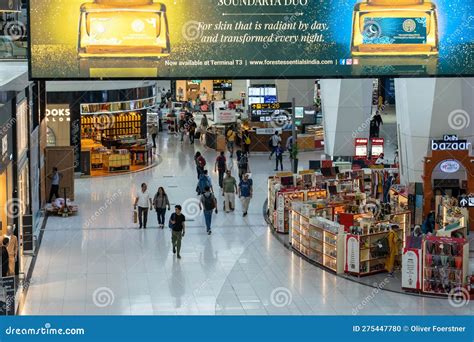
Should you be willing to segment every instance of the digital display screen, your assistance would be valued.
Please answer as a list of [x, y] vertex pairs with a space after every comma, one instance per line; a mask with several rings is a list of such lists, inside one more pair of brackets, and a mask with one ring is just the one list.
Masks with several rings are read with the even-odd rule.
[[[132, 1], [100, 0], [29, 0], [31, 61], [30, 76], [34, 79], [213, 79], [283, 78], [338, 77], [473, 76], [474, 1], [450, 0], [414, 1], [409, 5], [406, 1], [380, 2], [365, 0], [198, 0], [138, 0]], [[269, 90], [260, 96], [276, 96], [276, 90]]]
[[233, 86], [232, 80], [214, 80], [213, 83], [213, 90], [216, 91], [232, 91], [232, 84]]
[[290, 119], [290, 115], [292, 114], [292, 103], [255, 103], [251, 105], [251, 120], [254, 122], [281, 122], [281, 124], [287, 123]]
[[295, 118], [304, 118], [304, 107], [295, 107]]

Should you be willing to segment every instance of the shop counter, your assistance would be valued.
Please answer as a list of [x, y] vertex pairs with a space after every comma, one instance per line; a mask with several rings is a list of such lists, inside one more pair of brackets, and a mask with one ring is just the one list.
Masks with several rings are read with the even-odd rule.
[[103, 157], [104, 164], [104, 169], [108, 171], [109, 172], [121, 171], [126, 170], [130, 170], [131, 162], [130, 153], [123, 154], [121, 153], [115, 153], [111, 154], [104, 154]]
[[[253, 152], [271, 152], [269, 145], [269, 141], [273, 134], [259, 134], [255, 131], [249, 131], [249, 136], [251, 140], [250, 151]], [[288, 138], [293, 135], [291, 131], [283, 131], [280, 135], [282, 142], [282, 147], [286, 147], [286, 143]]]
[[298, 134], [297, 140], [298, 144], [298, 149], [300, 152], [307, 151], [313, 151], [315, 148], [315, 136], [312, 134]]
[[136, 147], [133, 147], [130, 151], [132, 163], [135, 165], [148, 165], [152, 163], [153, 161], [153, 150], [151, 146], [140, 146]]

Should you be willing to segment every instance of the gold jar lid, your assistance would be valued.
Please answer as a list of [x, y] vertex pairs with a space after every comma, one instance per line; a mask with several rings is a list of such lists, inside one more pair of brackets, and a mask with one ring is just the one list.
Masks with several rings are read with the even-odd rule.
[[111, 5], [130, 6], [148, 5], [153, 3], [153, 0], [95, 0], [96, 4]]
[[368, 0], [369, 5], [383, 5], [388, 6], [407, 5], [416, 5], [423, 4], [425, 0]]

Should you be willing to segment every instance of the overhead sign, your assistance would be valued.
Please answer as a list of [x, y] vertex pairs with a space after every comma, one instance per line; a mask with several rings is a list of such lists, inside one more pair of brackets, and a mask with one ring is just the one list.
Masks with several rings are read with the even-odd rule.
[[459, 203], [460, 207], [467, 208], [473, 208], [474, 206], [474, 194], [470, 194], [470, 195], [460, 197], [459, 199]]
[[292, 103], [277, 103], [256, 103], [251, 105], [251, 121], [256, 122], [272, 122], [285, 123], [291, 121], [292, 109]]
[[442, 140], [432, 140], [431, 147], [432, 151], [454, 151], [471, 150], [472, 144], [466, 140], [459, 140], [456, 135], [444, 135]]
[[445, 160], [440, 164], [440, 168], [442, 172], [447, 173], [454, 173], [458, 172], [460, 168], [460, 164], [455, 160]]
[[142, 78], [155, 79], [234, 79], [295, 77], [293, 78], [407, 76], [472, 76], [474, 59], [472, 52], [474, 29], [472, 17], [474, 2], [462, 0], [411, 1], [407, 6], [408, 1], [339, 0], [123, 0], [29, 0], [31, 75], [34, 79]]
[[48, 105], [47, 109], [46, 110], [46, 121], [49, 122], [70, 122], [70, 109], [69, 105], [65, 104], [67, 105]]

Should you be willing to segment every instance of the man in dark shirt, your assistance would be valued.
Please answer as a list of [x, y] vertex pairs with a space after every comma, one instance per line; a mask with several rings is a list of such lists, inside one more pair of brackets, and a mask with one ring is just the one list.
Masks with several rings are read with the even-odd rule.
[[181, 241], [185, 234], [185, 217], [182, 213], [182, 207], [179, 205], [175, 205], [175, 213], [171, 215], [170, 221], [171, 225], [172, 233], [172, 239], [173, 253], [177, 255], [178, 259], [181, 259], [180, 253], [181, 245]]

